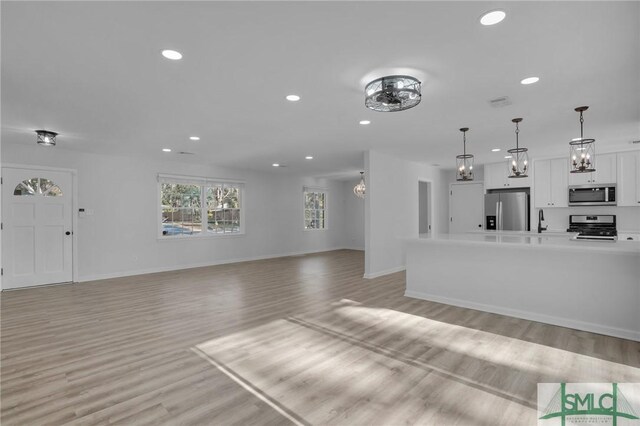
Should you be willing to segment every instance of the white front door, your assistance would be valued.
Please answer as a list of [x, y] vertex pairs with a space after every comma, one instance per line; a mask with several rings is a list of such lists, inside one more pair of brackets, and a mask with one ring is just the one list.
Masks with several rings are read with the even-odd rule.
[[3, 184], [2, 207], [3, 228], [2, 245], [3, 288], [15, 288], [72, 281], [72, 175], [68, 172], [6, 167], [2, 169]]

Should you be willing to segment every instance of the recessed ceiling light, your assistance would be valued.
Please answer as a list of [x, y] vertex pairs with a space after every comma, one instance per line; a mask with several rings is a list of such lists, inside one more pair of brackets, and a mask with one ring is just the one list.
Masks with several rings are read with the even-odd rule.
[[195, 141], [199, 141], [200, 139], [200, 137], [196, 136], [193, 136], [189, 137], [190, 140]]
[[506, 17], [506, 13], [501, 10], [495, 10], [485, 13], [480, 19], [480, 24], [487, 26], [494, 25], [502, 21]]
[[171, 152], [171, 149], [167, 148], [163, 148], [162, 151], [165, 152]]
[[369, 120], [362, 120], [358, 123], [362, 125], [367, 125], [371, 123]]
[[280, 167], [280, 164], [278, 163], [273, 163], [272, 166], [275, 167]]
[[173, 50], [166, 49], [162, 51], [162, 55], [166, 58], [172, 60], [178, 60], [182, 59], [182, 55], [180, 52]]
[[306, 156], [305, 159], [307, 160], [311, 160], [315, 157], [311, 156]]
[[512, 156], [510, 155], [508, 155], [503, 158], [508, 159], [512, 158]]
[[292, 95], [287, 95], [286, 98], [288, 101], [295, 102], [300, 100], [300, 96], [291, 94]]
[[498, 152], [502, 150], [499, 148], [495, 148], [490, 151], [494, 152]]
[[539, 81], [539, 78], [537, 77], [531, 77], [521, 80], [521, 84], [526, 85], [533, 84]]

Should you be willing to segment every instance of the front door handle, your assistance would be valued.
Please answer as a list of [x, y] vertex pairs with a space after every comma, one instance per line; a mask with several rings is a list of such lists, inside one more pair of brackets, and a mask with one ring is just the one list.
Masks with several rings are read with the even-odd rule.
[[66, 231], [65, 234], [66, 235], [68, 236], [72, 234], [71, 233], [70, 231]]

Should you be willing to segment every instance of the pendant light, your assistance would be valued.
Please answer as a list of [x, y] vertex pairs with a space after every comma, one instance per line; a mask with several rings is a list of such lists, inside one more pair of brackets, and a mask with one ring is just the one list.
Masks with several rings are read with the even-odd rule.
[[590, 108], [587, 106], [575, 107], [575, 111], [580, 113], [580, 138], [573, 139], [570, 143], [571, 168], [570, 173], [587, 173], [595, 171], [595, 139], [584, 138], [583, 131], [583, 112]]
[[364, 172], [360, 172], [361, 176], [361, 180], [353, 189], [354, 194], [359, 198], [364, 199], [365, 197], [366, 188], [364, 178]]
[[509, 178], [524, 178], [528, 176], [529, 164], [528, 149], [519, 147], [519, 124], [524, 119], [520, 118], [515, 118], [511, 120], [516, 126], [515, 132], [516, 138], [516, 148], [507, 150], [511, 157], [509, 160]]
[[44, 130], [36, 130], [37, 138], [37, 144], [44, 146], [56, 146], [56, 137], [58, 133], [50, 131]]
[[457, 169], [457, 174], [456, 181], [469, 181], [473, 180], [473, 171], [474, 155], [466, 153], [466, 132], [470, 129], [465, 127], [459, 129], [463, 134], [463, 155], [456, 155]]

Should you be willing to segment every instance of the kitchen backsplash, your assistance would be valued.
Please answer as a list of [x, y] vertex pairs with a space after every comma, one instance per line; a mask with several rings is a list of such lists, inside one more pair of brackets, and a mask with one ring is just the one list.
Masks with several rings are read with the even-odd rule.
[[[549, 229], [558, 230], [567, 228], [569, 221], [569, 215], [590, 214], [611, 214], [616, 215], [617, 225], [617, 231], [640, 232], [640, 208], [636, 207], [623, 207], [601, 206], [585, 207], [550, 208], [544, 209], [545, 221]], [[535, 213], [531, 219], [531, 230], [535, 229], [537, 225], [537, 209], [533, 209]]]

